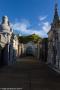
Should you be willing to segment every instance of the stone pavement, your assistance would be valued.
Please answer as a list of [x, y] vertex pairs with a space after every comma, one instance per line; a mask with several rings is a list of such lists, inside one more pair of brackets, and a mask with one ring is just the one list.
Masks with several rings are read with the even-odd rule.
[[16, 64], [11, 66], [7, 66], [0, 69], [0, 88], [3, 88], [1, 87], [6, 88], [6, 87], [9, 88], [22, 88], [22, 90], [60, 90], [60, 75], [49, 68], [48, 69], [48, 65], [41, 63], [33, 58], [34, 57], [23, 57], [25, 58], [18, 59]]

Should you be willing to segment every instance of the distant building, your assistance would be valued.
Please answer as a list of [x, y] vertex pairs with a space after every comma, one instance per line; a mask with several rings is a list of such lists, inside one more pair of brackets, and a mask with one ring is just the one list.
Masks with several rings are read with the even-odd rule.
[[45, 38], [41, 39], [38, 43], [38, 54], [37, 52], [38, 56], [37, 54], [39, 60], [42, 62], [47, 62], [47, 58], [48, 48], [48, 38]]
[[26, 43], [21, 43], [20, 42], [18, 51], [19, 53], [18, 52], [19, 56], [19, 57], [30, 56], [37, 57], [37, 44], [32, 41], [30, 41]]
[[21, 57], [25, 55], [24, 44], [23, 43], [19, 43], [18, 46], [18, 56]]
[[16, 57], [18, 57], [18, 44], [19, 46], [18, 38], [15, 34], [14, 36], [13, 41], [13, 48], [16, 52]]
[[36, 56], [36, 47], [37, 47], [35, 43], [32, 41], [29, 42], [25, 44], [24, 43], [24, 48], [25, 54], [29, 56], [29, 55], [34, 56]]
[[58, 68], [60, 69], [60, 21], [58, 13], [58, 11], [57, 7], [58, 9], [57, 5], [58, 7], [57, 3], [55, 4], [54, 15], [53, 22], [52, 22], [50, 31], [48, 33], [48, 64], [51, 64], [53, 67]]

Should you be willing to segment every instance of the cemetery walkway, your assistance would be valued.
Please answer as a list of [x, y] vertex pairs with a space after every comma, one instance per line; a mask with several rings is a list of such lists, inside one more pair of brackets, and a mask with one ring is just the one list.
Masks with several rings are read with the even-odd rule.
[[36, 60], [32, 57], [24, 57], [26, 58], [22, 58], [18, 59], [16, 64], [11, 66], [7, 66], [2, 68], [0, 68], [0, 88], [3, 88], [1, 87], [6, 88], [22, 88], [19, 90], [60, 90], [60, 75], [53, 71], [49, 68], [48, 68], [47, 64], [41, 63], [37, 60]]

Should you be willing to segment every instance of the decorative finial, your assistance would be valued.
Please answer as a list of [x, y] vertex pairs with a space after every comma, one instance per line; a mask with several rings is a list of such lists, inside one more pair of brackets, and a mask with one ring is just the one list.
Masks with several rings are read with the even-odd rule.
[[59, 0], [55, 0], [55, 9], [57, 9], [58, 5], [57, 1]]
[[56, 4], [58, 0], [55, 0], [55, 4]]
[[55, 4], [54, 15], [54, 22], [58, 21], [59, 20], [58, 9], [58, 5], [57, 1], [59, 0], [55, 0]]
[[8, 24], [8, 17], [7, 16], [3, 16], [2, 19], [2, 25], [3, 23]]

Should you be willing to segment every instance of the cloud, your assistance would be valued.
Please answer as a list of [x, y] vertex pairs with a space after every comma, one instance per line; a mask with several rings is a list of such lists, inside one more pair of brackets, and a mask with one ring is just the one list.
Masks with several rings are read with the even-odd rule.
[[35, 34], [33, 33], [40, 35], [42, 37], [47, 37], [47, 32], [49, 31], [50, 27], [49, 21], [48, 23], [47, 21], [42, 23], [40, 22], [42, 24], [40, 28], [38, 29], [36, 29], [32, 28], [34, 29], [30, 28], [31, 24], [30, 25], [29, 21], [24, 21], [22, 22], [16, 22], [11, 24], [11, 25], [14, 30], [15, 31], [22, 35], [26, 35]]
[[39, 20], [42, 21], [46, 19], [48, 17], [46, 16], [39, 16]]
[[39, 16], [39, 20], [40, 22], [39, 21], [38, 26], [40, 26], [45, 33], [48, 33], [51, 27], [50, 24], [46, 19], [47, 19], [47, 15], [43, 16]]
[[50, 22], [44, 22], [42, 27], [43, 31], [46, 31], [44, 32], [48, 33], [51, 27], [49, 23]]

